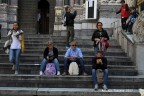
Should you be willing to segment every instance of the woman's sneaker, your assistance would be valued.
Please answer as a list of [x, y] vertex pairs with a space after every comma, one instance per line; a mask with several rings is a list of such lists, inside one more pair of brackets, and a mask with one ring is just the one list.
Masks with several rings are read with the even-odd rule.
[[108, 90], [107, 85], [104, 84], [103, 87], [104, 90]]
[[59, 76], [60, 75], [60, 71], [57, 71], [57, 75]]
[[40, 76], [44, 75], [44, 74], [41, 70], [39, 74]]
[[18, 71], [15, 71], [15, 75], [18, 75]]
[[12, 69], [13, 70], [15, 70], [15, 64], [13, 64]]
[[95, 84], [94, 90], [98, 90], [98, 84]]

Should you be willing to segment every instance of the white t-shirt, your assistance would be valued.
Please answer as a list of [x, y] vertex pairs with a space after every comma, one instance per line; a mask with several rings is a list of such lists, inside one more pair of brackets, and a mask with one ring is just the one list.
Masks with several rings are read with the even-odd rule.
[[13, 34], [11, 35], [12, 41], [10, 49], [21, 49], [21, 43], [20, 42], [21, 38], [21, 34], [24, 32], [21, 30], [16, 31], [14, 30], [10, 30], [8, 33], [8, 35]]

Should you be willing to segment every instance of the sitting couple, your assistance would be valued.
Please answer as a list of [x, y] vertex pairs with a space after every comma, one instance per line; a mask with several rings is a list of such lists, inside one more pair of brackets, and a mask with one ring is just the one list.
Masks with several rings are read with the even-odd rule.
[[[64, 73], [61, 75], [67, 75], [69, 74], [68, 71], [69, 64], [72, 62], [77, 62], [75, 63], [80, 64], [81, 70], [82, 75], [87, 75], [85, 72], [85, 70], [83, 60], [83, 55], [80, 48], [77, 48], [77, 43], [76, 41], [72, 41], [71, 43], [71, 47], [68, 49], [64, 57]], [[48, 42], [48, 48], [47, 46], [44, 52], [44, 56], [43, 56], [44, 58], [41, 63], [40, 69], [40, 73], [38, 74], [43, 75], [44, 75], [44, 73], [46, 66], [47, 63], [54, 63], [56, 67], [57, 73], [56, 75], [60, 75], [60, 70], [58, 58], [58, 49], [53, 46], [53, 42], [51, 41]]]

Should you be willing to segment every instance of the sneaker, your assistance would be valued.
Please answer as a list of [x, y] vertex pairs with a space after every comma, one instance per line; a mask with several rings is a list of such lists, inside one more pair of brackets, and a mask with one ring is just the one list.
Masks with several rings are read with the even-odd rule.
[[15, 64], [13, 64], [12, 69], [13, 70], [15, 70]]
[[39, 75], [44, 75], [42, 71], [40, 71]]
[[18, 75], [18, 71], [15, 71], [15, 75]]
[[57, 71], [57, 75], [60, 75], [60, 71]]
[[95, 84], [94, 90], [98, 90], [98, 84]]
[[67, 75], [65, 71], [62, 75], [65, 76], [63, 75]]
[[104, 90], [108, 90], [107, 85], [104, 84], [103, 87]]

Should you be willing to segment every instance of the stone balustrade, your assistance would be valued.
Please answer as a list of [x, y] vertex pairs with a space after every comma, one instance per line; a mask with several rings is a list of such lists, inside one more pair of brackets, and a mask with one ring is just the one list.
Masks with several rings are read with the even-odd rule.
[[102, 0], [100, 1], [101, 5], [120, 5], [120, 1], [122, 0]]
[[[118, 22], [115, 22], [112, 24], [113, 26], [112, 25], [113, 29], [113, 36], [118, 42], [127, 55], [128, 56], [129, 56], [134, 63], [135, 66], [136, 64], [138, 72], [139, 75], [143, 75], [144, 76], [143, 62], [144, 58], [144, 43], [140, 42], [139, 41], [139, 40], [143, 40], [144, 36], [143, 38], [144, 31], [141, 31], [144, 29], [144, 26], [143, 29], [138, 25], [137, 26], [137, 22], [134, 26], [135, 28], [134, 27], [135, 31], [134, 29], [134, 35], [136, 35], [136, 37], [132, 35], [126, 35], [124, 31], [123, 33], [120, 23], [120, 21], [116, 21]], [[138, 39], [138, 42], [134, 41], [136, 40], [132, 38], [134, 37], [135, 38], [140, 38], [142, 39]], [[141, 25], [142, 27], [144, 24]], [[140, 20], [142, 19], [137, 19]], [[138, 29], [139, 31], [137, 31]], [[140, 33], [138, 32], [140, 31]]]
[[134, 37], [133, 38], [135, 42], [140, 43], [144, 43], [144, 11], [142, 11], [138, 18], [136, 20], [133, 26], [133, 31]]

